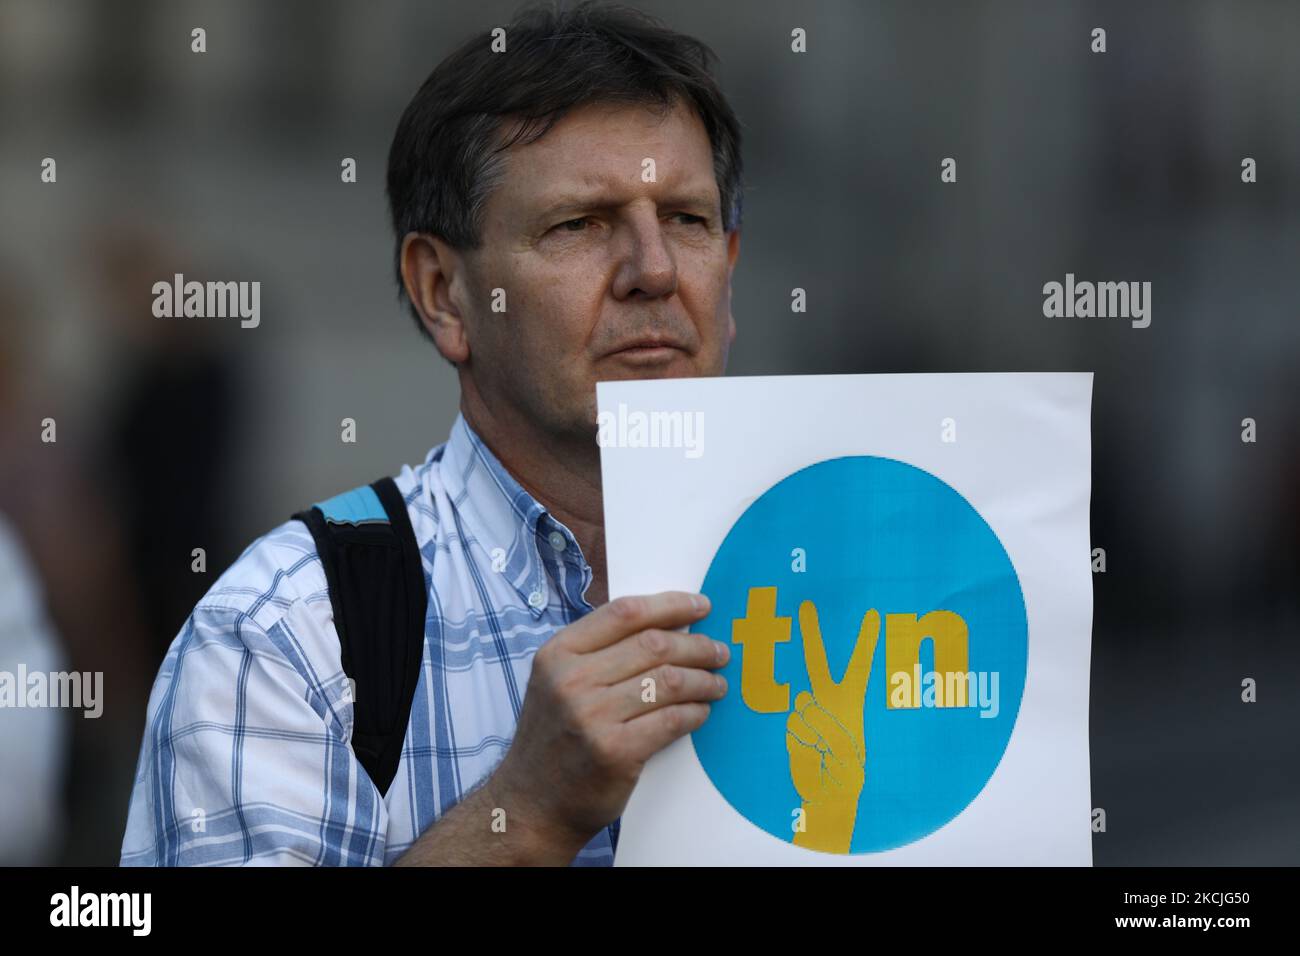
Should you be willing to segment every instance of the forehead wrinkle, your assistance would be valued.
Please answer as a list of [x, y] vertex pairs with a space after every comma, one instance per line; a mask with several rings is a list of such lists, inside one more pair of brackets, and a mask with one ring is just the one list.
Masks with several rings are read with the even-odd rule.
[[589, 187], [589, 192], [568, 188], [557, 188], [555, 192], [538, 198], [538, 207], [543, 210], [579, 207], [606, 208], [622, 206], [648, 196], [660, 204], [684, 204], [709, 206], [716, 203], [716, 183], [711, 179], [698, 182], [675, 183], [673, 176], [647, 183], [641, 181], [638, 177], [630, 179], [612, 179], [600, 176], [585, 175], [579, 178], [578, 182]]

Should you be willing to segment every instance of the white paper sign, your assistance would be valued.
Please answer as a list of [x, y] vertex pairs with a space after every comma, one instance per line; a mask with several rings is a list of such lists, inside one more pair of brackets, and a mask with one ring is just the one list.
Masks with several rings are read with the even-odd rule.
[[704, 591], [713, 603], [710, 616], [692, 629], [729, 643], [728, 692], [701, 728], [650, 760], [622, 818], [616, 864], [1092, 865], [1088, 713], [1092, 602], [1089, 506], [1091, 373], [1014, 373], [757, 377], [613, 382], [597, 385], [610, 597], [673, 590]]

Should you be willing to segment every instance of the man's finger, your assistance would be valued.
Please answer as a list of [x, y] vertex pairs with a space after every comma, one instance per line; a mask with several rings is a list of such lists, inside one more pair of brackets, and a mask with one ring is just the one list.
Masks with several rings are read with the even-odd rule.
[[671, 705], [651, 711], [624, 724], [625, 739], [630, 752], [643, 762], [675, 740], [699, 728], [706, 720], [710, 711], [709, 704], [701, 702], [692, 702]]
[[596, 609], [578, 621], [564, 628], [553, 639], [561, 639], [565, 648], [575, 653], [588, 653], [611, 645], [633, 633], [650, 628], [674, 629], [694, 623], [708, 615], [710, 601], [704, 596], [687, 592], [669, 591], [655, 594], [620, 597]]
[[727, 645], [701, 634], [692, 634], [655, 628], [651, 628], [629, 635], [612, 645], [593, 652], [586, 663], [594, 679], [601, 685], [610, 686], [637, 675], [643, 675], [657, 667], [668, 664], [699, 668], [715, 669], [724, 665], [731, 654]]
[[624, 721], [636, 718], [654, 709], [687, 702], [698, 701], [709, 703], [720, 699], [727, 692], [727, 684], [724, 678], [708, 670], [672, 665], [664, 665], [619, 683], [601, 692], [611, 706], [607, 713], [612, 713], [615, 719]]

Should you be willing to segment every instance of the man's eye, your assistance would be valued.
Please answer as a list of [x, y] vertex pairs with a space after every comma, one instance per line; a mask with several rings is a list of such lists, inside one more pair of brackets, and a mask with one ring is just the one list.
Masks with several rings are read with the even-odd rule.
[[553, 228], [569, 232], [575, 232], [584, 230], [588, 221], [585, 217], [581, 217], [562, 222]]

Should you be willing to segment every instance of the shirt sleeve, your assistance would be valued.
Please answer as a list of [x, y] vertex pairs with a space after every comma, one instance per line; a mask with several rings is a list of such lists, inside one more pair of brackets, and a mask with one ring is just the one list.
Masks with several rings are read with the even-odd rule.
[[388, 818], [384, 801], [350, 748], [352, 706], [334, 627], [325, 628], [312, 608], [297, 599], [259, 624], [256, 612], [274, 604], [274, 589], [245, 609], [200, 601], [170, 648], [152, 690], [121, 857], [122, 866], [251, 865], [382, 865]]

